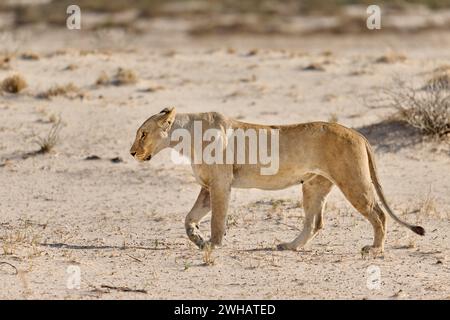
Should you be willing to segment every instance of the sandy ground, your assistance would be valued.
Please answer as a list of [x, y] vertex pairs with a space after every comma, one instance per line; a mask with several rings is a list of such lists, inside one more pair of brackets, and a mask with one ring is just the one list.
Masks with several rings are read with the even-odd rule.
[[[75, 299], [197, 299], [226, 298], [303, 299], [307, 298], [396, 299], [449, 299], [450, 157], [448, 144], [422, 141], [414, 130], [382, 122], [393, 111], [386, 108], [371, 108], [364, 102], [377, 96], [379, 89], [391, 85], [395, 74], [407, 79], [426, 79], [426, 73], [449, 62], [450, 35], [433, 33], [414, 36], [340, 37], [323, 36], [282, 38], [234, 37], [220, 39], [144, 36], [129, 38], [123, 34], [76, 35], [66, 32], [33, 32], [3, 34], [3, 49], [15, 49], [18, 54], [11, 62], [11, 70], [0, 70], [0, 80], [16, 71], [25, 77], [29, 87], [18, 95], [2, 94], [0, 100], [0, 298]], [[382, 258], [361, 258], [360, 249], [372, 241], [372, 227], [345, 200], [338, 190], [332, 191], [325, 215], [325, 228], [306, 248], [297, 252], [275, 251], [276, 243], [293, 239], [301, 231], [303, 216], [299, 186], [273, 192], [237, 189], [233, 191], [224, 246], [213, 253], [210, 266], [204, 264], [204, 254], [193, 246], [185, 235], [183, 222], [199, 191], [189, 167], [171, 164], [169, 152], [164, 151], [149, 163], [139, 164], [127, 154], [137, 127], [149, 116], [167, 106], [176, 106], [179, 112], [217, 111], [246, 121], [280, 124], [337, 118], [340, 123], [360, 130], [366, 134], [375, 147], [382, 184], [393, 208], [407, 221], [421, 223], [427, 230], [426, 237], [419, 237], [389, 220], [386, 251]], [[37, 136], [45, 136], [58, 116], [62, 118], [61, 140], [49, 154], [30, 155], [39, 147], [33, 142]], [[112, 76], [119, 67], [133, 69], [139, 77], [137, 84], [96, 86], [95, 82], [102, 72]], [[59, 96], [43, 100], [36, 96], [54, 85], [72, 83], [82, 90], [84, 98]], [[390, 50], [406, 54], [406, 60], [388, 64], [374, 62]], [[369, 266], [379, 267], [381, 282], [379, 289], [368, 289]], [[74, 265], [81, 271], [81, 289], [67, 289]], [[20, 59], [20, 52], [38, 52], [39, 60]], [[318, 63], [324, 70], [302, 70], [312, 63]], [[200, 226], [208, 234], [209, 216]], [[95, 154], [100, 160], [85, 160]]]

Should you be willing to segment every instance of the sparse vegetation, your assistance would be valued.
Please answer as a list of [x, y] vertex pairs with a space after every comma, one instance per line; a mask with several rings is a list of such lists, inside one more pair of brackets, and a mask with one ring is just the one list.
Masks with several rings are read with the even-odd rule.
[[229, 228], [233, 226], [237, 226], [238, 224], [237, 219], [234, 215], [230, 214], [229, 215], [228, 213], [226, 222], [227, 228]]
[[259, 50], [255, 48], [254, 48], [250, 50], [244, 55], [248, 57], [257, 55]]
[[37, 153], [46, 153], [50, 152], [57, 143], [59, 140], [59, 135], [62, 125], [61, 119], [58, 119], [52, 126], [50, 130], [46, 136], [42, 138], [43, 137], [36, 137], [35, 142], [40, 147]]
[[119, 68], [112, 82], [113, 84], [118, 85], [128, 85], [137, 83], [138, 79], [137, 75], [136, 74], [133, 70], [129, 69]]
[[151, 85], [149, 86], [145, 89], [142, 91], [147, 92], [154, 92], [162, 90], [166, 89], [165, 88], [165, 87], [161, 85]]
[[96, 85], [99, 86], [103, 85], [107, 85], [111, 83], [111, 79], [106, 72], [103, 71], [99, 76], [96, 81]]
[[37, 53], [33, 52], [25, 52], [20, 55], [20, 57], [21, 59], [26, 60], [39, 60], [40, 58], [40, 57]]
[[328, 120], [328, 122], [335, 123], [337, 123], [339, 120], [337, 113], [334, 113], [334, 112], [330, 114]]
[[418, 213], [422, 215], [429, 216], [438, 215], [438, 212], [436, 202], [436, 197], [432, 195], [431, 188], [430, 189], [424, 197], [420, 202], [419, 207], [419, 211]]
[[203, 262], [205, 266], [207, 266], [214, 265], [215, 261], [215, 260], [212, 255], [213, 251], [213, 249], [211, 245], [210, 244], [206, 244], [203, 250]]
[[[2, 245], [3, 255], [11, 255], [16, 254], [20, 251], [28, 257], [34, 257], [40, 255], [39, 244], [39, 234], [34, 232], [26, 222], [24, 227], [11, 231], [5, 232], [3, 236], [0, 238], [2, 241]], [[22, 252], [25, 248], [26, 252]]]
[[38, 98], [46, 99], [50, 99], [53, 97], [60, 96], [64, 96], [72, 99], [84, 96], [80, 89], [75, 85], [72, 83], [68, 83], [70, 84], [62, 85], [56, 85], [45, 91], [38, 94]]
[[[122, 68], [118, 68], [115, 75], [111, 77], [104, 71], [100, 74], [96, 81], [96, 86], [103, 86], [112, 84], [117, 86], [134, 84], [138, 82], [138, 76], [133, 70], [129, 69]], [[148, 92], [158, 90], [162, 88], [157, 87], [152, 90], [149, 89]]]
[[78, 65], [74, 63], [72, 63], [68, 65], [62, 70], [71, 71], [76, 70], [78, 67]]
[[431, 76], [428, 80], [426, 85], [425, 88], [426, 89], [432, 90], [438, 88], [443, 88], [450, 89], [450, 66], [445, 66], [435, 69]]
[[3, 251], [3, 255], [12, 255], [14, 252], [14, 241], [12, 236], [11, 235], [7, 235], [3, 240], [2, 247]]
[[[211, 298], [365, 299], [395, 297], [417, 299], [450, 298], [446, 281], [449, 267], [450, 187], [445, 174], [449, 168], [449, 143], [423, 137], [419, 131], [403, 122], [378, 123], [379, 118], [398, 109], [365, 109], [361, 102], [370, 102], [378, 86], [391, 80], [392, 73], [423, 77], [413, 85], [419, 99], [450, 89], [445, 74], [445, 33], [386, 33], [383, 14], [381, 31], [370, 31], [369, 38], [354, 34], [334, 37], [329, 34], [282, 36], [276, 32], [296, 33], [296, 26], [332, 25], [338, 17], [291, 17], [290, 1], [303, 5], [303, 0], [279, 1], [271, 8], [272, 0], [193, 0], [160, 0], [179, 11], [172, 16], [136, 21], [138, 27], [164, 31], [162, 36], [129, 34], [119, 30], [90, 33], [90, 24], [109, 19], [103, 10], [130, 10], [118, 15], [127, 17], [139, 15], [132, 7], [138, 1], [79, 0], [82, 11], [82, 31], [63, 31], [65, 22], [57, 26], [29, 25], [23, 30], [0, 32], [5, 54], [0, 51], [0, 69], [3, 56], [7, 71], [0, 70], [0, 177], [2, 182], [0, 232], [0, 298], [58, 299]], [[307, 225], [308, 195], [304, 199], [300, 177], [292, 187], [282, 190], [234, 189], [230, 199], [223, 248], [199, 250], [184, 232], [184, 220], [200, 188], [188, 167], [172, 164], [166, 149], [154, 162], [139, 165], [128, 152], [137, 128], [150, 115], [161, 110], [167, 104], [174, 104], [180, 113], [217, 111], [231, 118], [270, 126], [318, 121], [343, 122], [364, 134], [373, 146], [386, 195], [396, 214], [401, 212], [406, 222], [425, 226], [428, 235], [420, 238], [387, 216], [388, 234], [385, 259], [360, 261], [358, 253], [361, 246], [373, 244], [373, 231], [370, 222], [355, 210], [336, 185], [327, 199], [323, 222], [316, 216], [312, 225], [325, 225], [312, 242], [296, 251], [278, 251], [278, 245], [296, 239]], [[186, 35], [192, 22], [203, 21], [206, 2], [211, 8], [228, 7], [224, 20], [231, 19], [230, 32], [270, 30], [271, 24], [255, 18], [260, 13], [276, 16], [281, 7], [286, 24], [259, 37], [250, 34], [216, 37], [214, 27], [210, 38], [192, 39]], [[29, 87], [16, 96], [2, 91], [2, 79], [17, 72], [26, 77]], [[391, 45], [408, 56], [406, 63], [374, 62], [388, 51], [376, 44]], [[381, 267], [381, 287], [375, 290], [366, 288], [372, 275], [367, 268], [374, 264]], [[239, 27], [239, 17], [230, 6], [241, 6], [249, 12], [248, 24], [260, 24], [262, 28]], [[132, 85], [117, 82], [118, 66], [128, 69], [136, 76]], [[203, 239], [211, 238], [211, 213], [197, 224]], [[197, 16], [170, 23], [183, 13], [184, 6], [190, 6]], [[20, 55], [35, 49], [41, 56], [39, 61], [25, 60]], [[70, 279], [81, 281], [79, 290], [67, 289]], [[26, 228], [20, 222], [24, 216], [35, 221]], [[327, 8], [326, 0], [310, 0], [311, 10], [319, 1]], [[403, 108], [410, 108], [411, 102], [398, 98]], [[75, 39], [63, 41], [64, 33], [75, 35]], [[45, 37], [33, 38], [35, 32], [45, 31]], [[67, 19], [65, 8], [58, 8], [60, 16]], [[67, 125], [58, 129], [61, 114]], [[222, 11], [209, 17], [213, 24]], [[365, 15], [365, 7], [353, 8]], [[433, 194], [427, 194], [429, 184], [433, 186]], [[70, 273], [78, 265], [80, 273]], [[47, 220], [48, 228], [38, 227]], [[68, 100], [79, 95], [85, 99]], [[65, 0], [46, 0], [51, 3]], [[312, 71], [301, 71], [308, 66]]]
[[320, 63], [314, 62], [302, 68], [302, 70], [307, 71], [325, 71], [325, 69], [322, 63]]
[[442, 138], [447, 136], [450, 132], [450, 89], [441, 83], [437, 83], [426, 89], [417, 89], [411, 85], [407, 85], [404, 81], [398, 80], [392, 89], [384, 90], [388, 100], [387, 104], [392, 107], [397, 111], [394, 117], [398, 120], [403, 121], [418, 129], [426, 135], [435, 136]]
[[8, 77], [3, 80], [1, 84], [1, 89], [6, 92], [16, 94], [20, 92], [27, 87], [27, 83], [25, 79], [19, 74], [15, 74], [13, 75]]
[[10, 65], [11, 57], [7, 55], [3, 56], [0, 56], [0, 70], [6, 70], [10, 69]]
[[390, 52], [383, 55], [376, 59], [375, 63], [382, 63], [391, 64], [405, 61], [406, 60], [406, 56], [403, 54], [395, 52]]
[[[78, 0], [77, 4], [86, 12], [100, 13], [105, 17], [100, 24], [85, 26], [90, 29], [107, 28], [122, 28], [128, 31], [135, 30], [134, 21], [150, 17], [193, 18], [200, 22], [190, 33], [200, 35], [207, 33], [240, 33], [244, 32], [257, 33], [281, 33], [287, 30], [281, 26], [293, 16], [316, 15], [334, 16], [338, 22], [324, 29], [335, 33], [352, 32], [367, 32], [365, 20], [365, 15], [357, 16], [349, 13], [348, 7], [357, 5], [366, 6], [371, 3], [367, 0], [252, 0], [240, 1], [236, 0], [214, 1], [201, 0], [193, 1], [171, 0], [130, 0], [126, 2], [101, 0]], [[65, 23], [65, 15], [61, 14], [72, 2], [68, 0], [50, 0], [28, 5], [23, 5], [12, 1], [2, 9], [11, 11], [13, 18], [12, 26], [16, 27], [28, 24], [44, 23], [61, 25]], [[389, 1], [385, 0], [376, 2], [387, 10], [405, 11], [415, 4], [419, 4], [432, 9], [450, 8], [449, 0], [403, 0]], [[433, 28], [447, 28], [448, 25], [431, 21], [417, 27], [422, 29]], [[119, 13], [127, 11], [133, 11], [133, 19], [118, 18]], [[217, 19], [221, 15], [235, 16], [235, 19]], [[395, 29], [396, 25], [387, 25], [382, 28]]]

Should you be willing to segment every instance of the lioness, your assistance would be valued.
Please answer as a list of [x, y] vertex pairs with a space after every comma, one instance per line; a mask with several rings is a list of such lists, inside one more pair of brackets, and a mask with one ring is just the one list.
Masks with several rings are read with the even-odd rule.
[[[420, 235], [424, 235], [425, 231], [422, 227], [409, 224], [397, 217], [388, 206], [378, 179], [373, 152], [366, 138], [356, 131], [335, 123], [317, 122], [288, 125], [270, 126], [247, 123], [228, 118], [216, 112], [177, 114], [175, 108], [166, 109], [152, 116], [143, 123], [137, 131], [135, 140], [130, 150], [131, 155], [138, 161], [148, 161], [163, 149], [175, 146], [178, 142], [171, 139], [171, 134], [177, 129], [185, 129], [193, 134], [193, 122], [201, 122], [203, 130], [214, 128], [222, 132], [229, 129], [279, 130], [279, 169], [274, 175], [261, 175], [260, 170], [261, 164], [243, 164], [229, 163], [219, 164], [191, 163], [196, 180], [202, 186], [195, 204], [186, 217], [185, 226], [188, 237], [200, 248], [209, 245], [213, 247], [221, 244], [225, 232], [226, 218], [231, 188], [257, 188], [267, 190], [276, 190], [302, 183], [303, 205], [305, 213], [304, 227], [300, 235], [291, 242], [279, 244], [278, 249], [295, 250], [304, 246], [312, 239], [323, 226], [323, 210], [327, 196], [335, 184], [351, 204], [370, 222], [374, 230], [374, 240], [372, 246], [365, 246], [361, 252], [378, 254], [383, 252], [386, 232], [386, 216], [376, 200], [376, 194], [389, 214], [395, 221]], [[211, 236], [209, 241], [205, 241], [198, 227], [199, 222], [212, 209], [211, 228]]]

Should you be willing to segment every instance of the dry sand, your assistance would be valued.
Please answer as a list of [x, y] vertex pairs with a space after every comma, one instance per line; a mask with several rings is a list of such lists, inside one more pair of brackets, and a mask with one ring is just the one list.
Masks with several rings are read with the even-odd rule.
[[[448, 144], [422, 141], [414, 130], [382, 121], [393, 111], [387, 108], [369, 108], [365, 102], [377, 96], [380, 88], [392, 85], [395, 74], [407, 79], [426, 79], [426, 73], [441, 65], [449, 64], [450, 35], [441, 33], [410, 35], [269, 38], [265, 37], [187, 38], [176, 34], [170, 37], [147, 35], [128, 37], [122, 33], [105, 32], [92, 35], [66, 31], [22, 31], [13, 34], [3, 33], [2, 49], [16, 50], [9, 70], [0, 70], [0, 80], [16, 71], [25, 77], [29, 87], [18, 95], [3, 94], [0, 99], [0, 298], [75, 299], [159, 299], [263, 298], [274, 299], [337, 298], [370, 299], [450, 299], [449, 273], [450, 157]], [[382, 184], [391, 206], [407, 221], [421, 223], [427, 230], [426, 237], [418, 237], [390, 220], [384, 257], [362, 259], [359, 249], [372, 242], [372, 229], [369, 223], [347, 203], [336, 188], [330, 196], [325, 215], [325, 227], [306, 248], [297, 252], [275, 251], [276, 243], [293, 239], [302, 229], [303, 213], [299, 186], [276, 192], [233, 189], [227, 231], [223, 248], [213, 252], [212, 265], [204, 265], [204, 255], [190, 243], [185, 234], [183, 221], [199, 190], [189, 167], [171, 164], [169, 152], [164, 151], [148, 163], [139, 164], [127, 154], [137, 127], [149, 116], [167, 106], [176, 106], [179, 112], [217, 111], [246, 121], [275, 124], [337, 119], [340, 123], [363, 131], [375, 147]], [[62, 119], [61, 139], [51, 153], [23, 156], [38, 149], [35, 136], [45, 136], [58, 116]], [[138, 75], [138, 83], [122, 86], [94, 84], [103, 72], [112, 77], [119, 67], [131, 69]], [[82, 91], [82, 99], [77, 93], [45, 99], [36, 97], [53, 86], [72, 83]], [[373, 290], [367, 287], [367, 268], [372, 265], [381, 268], [381, 287]], [[80, 290], [67, 289], [68, 266], [79, 266], [81, 273]], [[375, 63], [376, 59], [390, 51], [405, 54], [406, 60], [393, 63]], [[22, 52], [36, 52], [39, 60], [19, 58]], [[302, 70], [313, 63], [318, 64], [322, 70]], [[199, 227], [209, 232], [209, 216]], [[85, 160], [94, 154], [101, 159]]]

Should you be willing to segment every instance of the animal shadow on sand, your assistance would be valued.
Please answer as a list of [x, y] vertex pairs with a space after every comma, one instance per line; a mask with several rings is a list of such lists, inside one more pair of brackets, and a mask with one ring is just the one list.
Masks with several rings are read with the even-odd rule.
[[39, 245], [54, 248], [62, 248], [74, 250], [108, 250], [112, 249], [121, 250], [133, 249], [148, 250], [165, 250], [169, 248], [165, 245], [149, 247], [151, 246], [124, 246], [102, 245], [79, 245], [75, 244], [57, 243], [42, 243]]
[[379, 152], [397, 152], [404, 148], [411, 147], [422, 142], [423, 142], [423, 136], [419, 130], [403, 122], [395, 120], [387, 120], [381, 122], [361, 127], [355, 129], [366, 137], [374, 148]]

